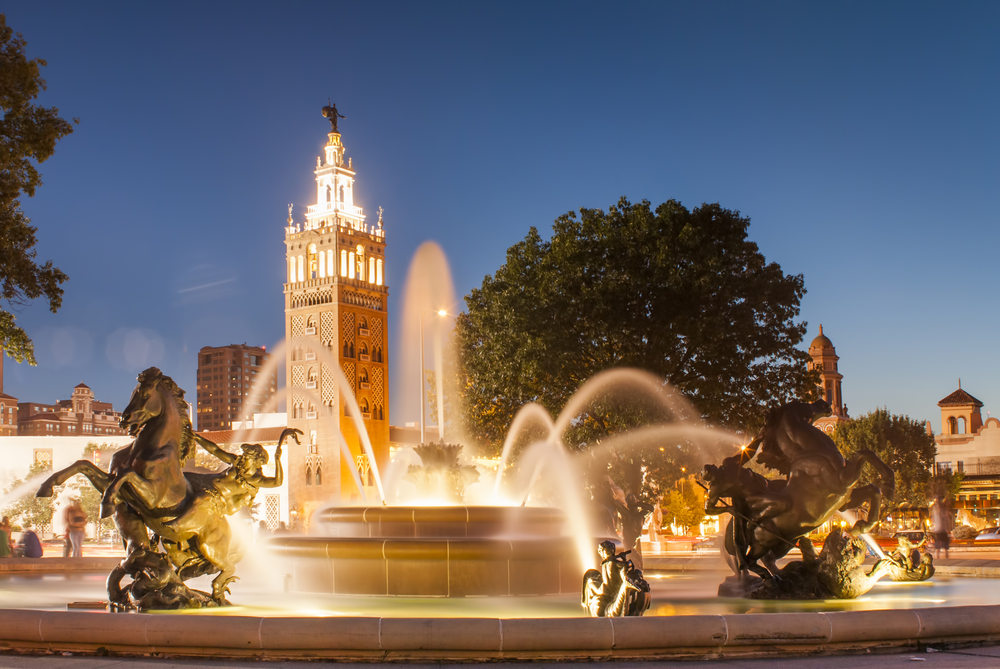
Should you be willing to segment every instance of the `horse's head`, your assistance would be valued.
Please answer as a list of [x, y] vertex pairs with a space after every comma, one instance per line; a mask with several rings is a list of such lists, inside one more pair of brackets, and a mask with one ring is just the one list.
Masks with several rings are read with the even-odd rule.
[[164, 402], [158, 389], [159, 382], [164, 378], [159, 369], [152, 367], [137, 375], [138, 383], [132, 394], [128, 405], [123, 412], [119, 425], [122, 429], [126, 429], [131, 436], [135, 436], [144, 424], [161, 414], [164, 409]]

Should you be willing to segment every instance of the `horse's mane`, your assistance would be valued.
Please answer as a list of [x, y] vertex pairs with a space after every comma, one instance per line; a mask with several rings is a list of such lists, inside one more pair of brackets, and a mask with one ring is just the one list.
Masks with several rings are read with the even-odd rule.
[[[181, 439], [179, 445], [178, 453], [181, 467], [196, 454], [197, 443], [193, 437], [193, 428], [188, 413], [188, 404], [184, 398], [185, 392], [170, 377], [161, 374], [159, 384], [171, 392], [174, 397], [182, 427]], [[146, 372], [140, 375], [140, 382], [145, 381], [142, 377]]]

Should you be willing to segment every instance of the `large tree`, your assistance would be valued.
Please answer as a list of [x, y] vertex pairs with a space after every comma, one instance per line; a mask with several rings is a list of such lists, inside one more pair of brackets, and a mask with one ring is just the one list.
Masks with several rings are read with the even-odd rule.
[[[885, 407], [851, 420], [839, 423], [833, 435], [834, 440], [846, 457], [850, 457], [863, 448], [872, 450], [895, 471], [896, 495], [895, 504], [908, 503], [918, 507], [928, 505], [928, 485], [936, 452], [936, 447], [933, 435], [928, 434], [924, 422], [912, 419], [905, 415], [893, 415]], [[864, 476], [864, 482], [874, 481], [876, 473], [867, 467]]]
[[28, 59], [25, 52], [26, 41], [7, 26], [5, 15], [0, 15], [0, 170], [0, 300], [6, 301], [6, 308], [0, 307], [0, 346], [15, 360], [35, 364], [33, 344], [26, 332], [15, 324], [14, 312], [31, 300], [43, 297], [48, 300], [50, 311], [55, 312], [61, 306], [63, 291], [60, 285], [69, 278], [49, 261], [42, 264], [36, 262], [36, 230], [21, 210], [20, 200], [21, 194], [33, 197], [42, 178], [36, 166], [52, 156], [57, 141], [72, 132], [72, 124], [59, 117], [57, 108], [46, 108], [32, 103], [46, 86], [39, 69], [47, 63], [40, 58]]
[[[479, 443], [498, 448], [515, 412], [527, 402], [539, 402], [555, 415], [586, 379], [607, 368], [632, 367], [648, 370], [689, 399], [704, 422], [738, 431], [755, 430], [770, 406], [813, 391], [817, 379], [806, 368], [807, 354], [797, 348], [805, 332], [805, 323], [795, 320], [804, 291], [802, 275], [786, 275], [777, 264], [767, 262], [755, 243], [746, 238], [750, 219], [712, 203], [690, 211], [672, 199], [652, 210], [647, 200], [634, 205], [623, 198], [607, 211], [586, 208], [558, 217], [548, 241], [532, 226], [525, 239], [508, 249], [506, 263], [466, 297], [467, 311], [458, 317], [454, 339], [457, 363], [457, 392], [462, 396], [466, 432]], [[606, 434], [663, 418], [640, 404], [597, 403], [576, 423], [578, 440], [599, 441]], [[678, 472], [690, 459], [661, 444], [627, 456], [634, 474], [640, 459], [649, 467]]]

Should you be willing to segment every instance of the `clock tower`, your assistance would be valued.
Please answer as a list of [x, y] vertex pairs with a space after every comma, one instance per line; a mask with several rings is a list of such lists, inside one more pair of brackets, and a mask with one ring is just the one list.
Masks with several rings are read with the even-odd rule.
[[[289, 445], [287, 477], [293, 522], [308, 524], [313, 511], [321, 504], [360, 498], [356, 481], [359, 477], [369, 501], [378, 500], [370, 465], [345, 393], [350, 393], [356, 401], [361, 420], [369, 436], [380, 471], [386, 470], [389, 446], [387, 287], [385, 283], [385, 235], [380, 208], [377, 223], [368, 223], [362, 208], [354, 203], [355, 174], [336, 123], [339, 116], [334, 105], [322, 109], [333, 129], [315, 167], [316, 203], [307, 207], [304, 220], [294, 221], [291, 204], [285, 234], [287, 281], [284, 285], [286, 346], [286, 399], [288, 426], [303, 430], [302, 446]], [[347, 383], [338, 383], [338, 368]]]

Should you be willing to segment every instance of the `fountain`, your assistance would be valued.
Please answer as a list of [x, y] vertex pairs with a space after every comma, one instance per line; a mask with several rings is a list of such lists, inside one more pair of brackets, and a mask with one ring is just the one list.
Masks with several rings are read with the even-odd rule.
[[[723, 564], [695, 572], [664, 570], [664, 557], [647, 556], [648, 598], [622, 599], [622, 609], [649, 608], [644, 619], [588, 617], [609, 604], [593, 596], [580, 605], [581, 578], [597, 564], [595, 552], [602, 534], [592, 517], [581, 481], [582, 461], [563, 441], [567, 428], [593, 398], [608, 392], [642, 396], [678, 420], [622, 433], [591, 449], [597, 456], [667, 439], [738, 443], [738, 437], [685, 420], [691, 408], [654, 377], [634, 370], [609, 370], [586, 382], [555, 419], [539, 405], [527, 404], [513, 419], [495, 479], [480, 483], [456, 446], [423, 444], [414, 451], [423, 464], [409, 466], [403, 480], [422, 490], [430, 504], [394, 504], [377, 470], [373, 473], [379, 499], [316, 511], [312, 536], [274, 537], [274, 554], [254, 554], [240, 565], [244, 579], [231, 597], [236, 605], [197, 609], [194, 615], [170, 616], [137, 614], [109, 619], [103, 614], [59, 611], [69, 598], [98, 599], [104, 579], [88, 576], [60, 585], [6, 578], [0, 619], [0, 642], [8, 649], [124, 654], [220, 655], [240, 657], [447, 661], [451, 660], [606, 659], [758, 655], [959, 643], [992, 638], [1000, 619], [980, 581], [942, 578], [932, 582], [875, 582], [876, 570], [859, 572], [860, 547], [850, 534], [832, 533], [816, 562], [780, 572], [783, 576], [809, 572], [809, 582], [833, 584], [823, 596], [868, 592], [858, 599], [812, 601], [717, 597]], [[761, 483], [758, 489], [732, 488], [733, 479], [721, 475], [709, 497], [759, 510], [741, 530], [743, 538], [754, 535], [757, 527], [781, 527], [781, 510], [780, 484]], [[128, 565], [140, 596], [169, 568], [142, 546]], [[898, 555], [879, 569], [924, 578], [933, 572], [901, 544]], [[631, 570], [621, 566], [620, 593], [643, 592]], [[745, 540], [737, 552], [746, 572], [756, 558], [754, 541]], [[198, 601], [222, 603], [226, 583], [222, 583]], [[509, 466], [518, 445], [523, 445], [516, 470]], [[245, 469], [252, 476], [263, 476], [253, 463]], [[442, 378], [440, 357], [435, 353], [439, 384]], [[850, 577], [845, 581], [829, 577], [841, 571]], [[365, 487], [351, 468], [361, 496]], [[593, 595], [598, 576], [589, 572]], [[458, 502], [461, 492], [476, 503]], [[769, 571], [772, 553], [761, 561]]]

